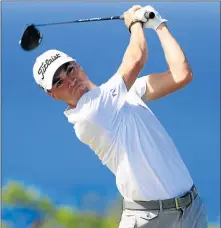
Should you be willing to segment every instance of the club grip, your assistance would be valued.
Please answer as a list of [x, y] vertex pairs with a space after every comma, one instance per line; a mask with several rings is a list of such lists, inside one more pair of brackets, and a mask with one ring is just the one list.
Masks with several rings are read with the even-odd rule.
[[[153, 12], [146, 12], [145, 15], [145, 17], [149, 19], [153, 19], [155, 17], [155, 13]], [[122, 15], [118, 18], [122, 20], [124, 19], [124, 16]]]

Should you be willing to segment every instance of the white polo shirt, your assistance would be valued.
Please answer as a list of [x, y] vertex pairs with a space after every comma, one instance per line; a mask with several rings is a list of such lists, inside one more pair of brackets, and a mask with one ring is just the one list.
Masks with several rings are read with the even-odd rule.
[[69, 122], [73, 124], [76, 135], [80, 141], [88, 145], [97, 155], [104, 165], [105, 165], [113, 172], [116, 177], [116, 184], [119, 191], [124, 198], [129, 201], [136, 200], [151, 200], [172, 198], [181, 195], [190, 189], [193, 183], [192, 179], [175, 146], [172, 140], [156, 117], [143, 101], [142, 98], [146, 90], [146, 77], [138, 78], [131, 89], [128, 92], [122, 77], [118, 75], [114, 75], [107, 82], [83, 95], [79, 101], [76, 108], [68, 110], [64, 112]]

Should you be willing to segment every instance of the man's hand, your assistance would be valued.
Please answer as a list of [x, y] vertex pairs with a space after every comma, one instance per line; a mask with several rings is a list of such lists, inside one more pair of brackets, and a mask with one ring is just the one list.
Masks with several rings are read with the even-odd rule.
[[[123, 14], [125, 23], [128, 29], [130, 28], [130, 25], [131, 27], [132, 30], [132, 27], [136, 24], [140, 24], [139, 26], [141, 25], [142, 27], [142, 22], [135, 23], [134, 22], [137, 20], [139, 20], [136, 15], [135, 12], [140, 9], [143, 8], [139, 5], [135, 5]], [[132, 26], [131, 25], [131, 24], [134, 23]]]
[[[148, 5], [149, 6], [144, 7], [140, 9], [135, 12], [137, 20], [138, 19], [144, 21], [143, 27], [146, 28], [150, 28], [156, 30], [157, 30], [158, 27], [163, 23], [167, 21], [167, 20], [162, 18], [158, 12], [159, 11], [157, 11], [152, 7]], [[155, 16], [153, 19], [149, 19], [147, 20], [145, 16], [145, 12], [146, 13], [148, 12], [152, 12], [156, 15]]]

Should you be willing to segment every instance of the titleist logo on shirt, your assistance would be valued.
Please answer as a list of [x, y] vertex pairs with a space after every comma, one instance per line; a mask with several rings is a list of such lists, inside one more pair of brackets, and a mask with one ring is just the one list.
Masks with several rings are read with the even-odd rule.
[[49, 59], [47, 59], [43, 62], [42, 63], [38, 71], [38, 74], [41, 75], [42, 75], [42, 80], [44, 79], [44, 75], [47, 69], [51, 63], [52, 63], [56, 60], [62, 56], [59, 54], [54, 55], [56, 56], [51, 56], [51, 58]]

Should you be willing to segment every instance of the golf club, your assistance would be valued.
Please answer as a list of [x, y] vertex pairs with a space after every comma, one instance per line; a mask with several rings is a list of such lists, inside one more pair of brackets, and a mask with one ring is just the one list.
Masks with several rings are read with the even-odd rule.
[[[32, 50], [39, 46], [42, 40], [42, 36], [43, 37], [41, 33], [36, 27], [49, 26], [65, 24], [73, 23], [90, 22], [100, 21], [111, 20], [124, 20], [124, 17], [122, 16], [111, 16], [113, 17], [99, 18], [94, 18], [82, 19], [73, 21], [61, 22], [52, 23], [40, 24], [31, 24], [26, 26], [23, 33], [21, 38], [19, 42], [23, 50], [28, 51]], [[149, 12], [145, 14], [145, 17], [148, 19], [152, 19], [156, 16], [155, 15], [153, 12]]]

